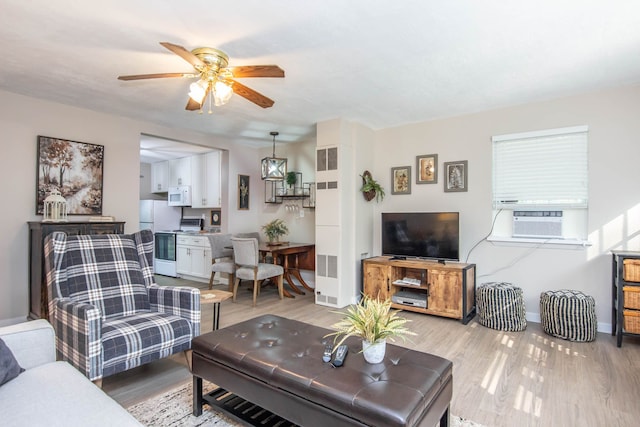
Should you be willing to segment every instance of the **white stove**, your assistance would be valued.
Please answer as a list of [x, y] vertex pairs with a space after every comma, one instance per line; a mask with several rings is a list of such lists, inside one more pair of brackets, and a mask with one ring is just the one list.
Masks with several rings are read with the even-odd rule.
[[154, 258], [154, 273], [172, 277], [177, 277], [176, 264], [176, 233], [198, 233], [202, 228], [202, 219], [196, 218], [183, 218], [180, 222], [180, 229], [176, 230], [159, 231], [154, 234], [155, 245]]

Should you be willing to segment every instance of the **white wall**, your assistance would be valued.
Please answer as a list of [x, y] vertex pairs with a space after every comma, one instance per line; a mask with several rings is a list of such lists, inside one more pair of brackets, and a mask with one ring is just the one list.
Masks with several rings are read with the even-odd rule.
[[[2, 197], [5, 201], [0, 229], [0, 233], [3, 237], [0, 242], [0, 325], [26, 319], [28, 311], [28, 221], [42, 220], [35, 213], [37, 135], [41, 135], [104, 145], [103, 215], [114, 215], [117, 220], [126, 221], [125, 232], [138, 230], [140, 165], [139, 154], [140, 133], [145, 133], [194, 143], [229, 150], [228, 175], [234, 177], [230, 183], [223, 183], [223, 198], [228, 206], [237, 206], [235, 183], [238, 173], [252, 175], [252, 185], [260, 180], [258, 166], [260, 158], [256, 149], [234, 146], [230, 142], [206, 135], [123, 118], [0, 91], [0, 144], [3, 154], [0, 159], [0, 178], [3, 185]], [[259, 222], [257, 205], [260, 201], [260, 195], [255, 192], [251, 195], [252, 210], [223, 212], [230, 230], [241, 230]]]
[[[258, 220], [259, 228], [277, 217], [284, 220], [289, 230], [289, 234], [284, 239], [288, 241], [306, 243], [315, 241], [315, 209], [302, 208], [302, 200], [286, 200], [281, 204], [266, 204], [264, 194], [265, 183], [260, 179], [259, 161], [253, 165], [253, 170], [258, 172], [252, 179], [252, 206], [256, 207], [256, 211], [259, 215]], [[276, 144], [276, 157], [287, 158], [287, 171], [302, 172], [302, 182], [315, 182], [315, 139], [303, 142], [284, 144]], [[260, 149], [260, 158], [272, 155], [273, 147]], [[295, 205], [299, 206], [299, 211], [288, 211], [285, 205]], [[261, 229], [245, 231], [260, 231], [262, 239], [266, 239]], [[304, 216], [300, 216], [300, 211], [304, 212]]]
[[[374, 156], [370, 170], [386, 189], [390, 189], [390, 167], [412, 165], [412, 195], [388, 195], [382, 203], [369, 205], [374, 212], [373, 230], [374, 240], [373, 255], [380, 253], [379, 212], [400, 210], [425, 211], [457, 210], [461, 212], [461, 256], [464, 260], [472, 246], [489, 232], [492, 220], [491, 197], [491, 136], [496, 135], [585, 124], [589, 126], [589, 238], [593, 245], [589, 248], [557, 248], [526, 246], [504, 246], [482, 243], [469, 255], [469, 262], [477, 263], [478, 283], [499, 280], [513, 282], [524, 289], [526, 307], [532, 320], [537, 317], [540, 292], [549, 289], [571, 288], [583, 290], [596, 298], [600, 329], [610, 326], [610, 249], [640, 250], [640, 169], [637, 164], [640, 157], [638, 106], [640, 102], [640, 85], [449, 119], [415, 124], [377, 131], [371, 148]], [[228, 182], [223, 184], [223, 218], [230, 232], [250, 231], [274, 217], [287, 216], [284, 207], [264, 204], [263, 184], [256, 166], [270, 150], [254, 150], [201, 134], [99, 113], [0, 91], [0, 144], [4, 150], [0, 163], [0, 177], [6, 206], [0, 224], [3, 239], [0, 243], [0, 324], [26, 318], [28, 306], [28, 244], [27, 221], [41, 219], [35, 212], [36, 149], [38, 134], [105, 145], [104, 192], [103, 213], [127, 222], [126, 231], [133, 231], [138, 224], [139, 136], [145, 133], [228, 150]], [[465, 193], [443, 193], [442, 162], [453, 160], [469, 160], [469, 191]], [[415, 185], [415, 155], [439, 154], [439, 184]], [[295, 156], [278, 146], [276, 153], [306, 160], [290, 167], [303, 171], [303, 181], [315, 181], [315, 140], [291, 149], [298, 150]], [[286, 218], [293, 231], [291, 240], [314, 241], [314, 213], [308, 209], [304, 219]], [[251, 174], [251, 192], [250, 211], [237, 211], [237, 174]]]
[[[492, 281], [507, 281], [523, 288], [529, 320], [539, 321], [539, 296], [542, 291], [565, 288], [581, 290], [595, 297], [600, 330], [610, 331], [611, 317], [611, 256], [609, 251], [613, 249], [640, 250], [640, 168], [637, 163], [640, 158], [638, 107], [640, 103], [640, 85], [545, 102], [486, 112], [460, 117], [416, 124], [378, 131], [375, 146], [375, 163], [371, 170], [375, 179], [379, 180], [386, 190], [391, 188], [391, 167], [410, 165], [412, 169], [412, 189], [410, 195], [392, 195], [387, 191], [387, 197], [376, 207], [378, 211], [459, 211], [461, 224], [461, 258], [477, 265], [477, 284]], [[502, 245], [483, 242], [469, 255], [472, 246], [489, 233], [492, 221], [491, 190], [491, 136], [496, 135], [563, 127], [575, 125], [589, 125], [589, 239], [592, 244], [590, 248], [525, 245]], [[468, 159], [468, 192], [446, 194], [443, 189], [443, 162]], [[438, 184], [415, 185], [415, 156], [438, 153], [439, 169]], [[374, 223], [374, 253], [380, 254], [380, 216], [376, 215]]]

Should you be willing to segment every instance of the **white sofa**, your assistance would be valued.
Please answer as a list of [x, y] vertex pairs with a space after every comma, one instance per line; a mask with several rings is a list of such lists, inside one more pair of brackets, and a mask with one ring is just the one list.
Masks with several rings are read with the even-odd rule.
[[10, 349], [20, 366], [25, 369], [20, 375], [0, 387], [0, 423], [4, 426], [141, 426], [127, 411], [67, 362], [56, 361], [54, 329], [46, 320], [37, 320], [0, 328], [0, 337]]

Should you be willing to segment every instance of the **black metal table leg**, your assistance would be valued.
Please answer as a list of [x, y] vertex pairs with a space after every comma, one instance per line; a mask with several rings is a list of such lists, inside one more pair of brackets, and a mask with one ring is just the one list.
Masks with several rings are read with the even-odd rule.
[[220, 304], [219, 302], [213, 304], [213, 329], [211, 329], [215, 331], [219, 328], [220, 312]]
[[203, 402], [202, 383], [203, 379], [194, 375], [193, 378], [193, 415], [197, 417], [202, 414], [202, 408], [204, 401]]

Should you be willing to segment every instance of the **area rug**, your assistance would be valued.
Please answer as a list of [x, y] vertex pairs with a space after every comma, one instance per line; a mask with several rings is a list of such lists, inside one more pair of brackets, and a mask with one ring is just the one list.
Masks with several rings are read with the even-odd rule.
[[[192, 412], [192, 383], [188, 382], [171, 390], [133, 406], [126, 408], [137, 420], [146, 426], [151, 427], [205, 426], [228, 427], [237, 427], [242, 425], [222, 414], [215, 412], [206, 404], [203, 408], [203, 414], [199, 417], [193, 417]], [[450, 426], [455, 427], [485, 427], [479, 424], [452, 414]], [[215, 385], [204, 382], [203, 392], [207, 393], [215, 388]]]

